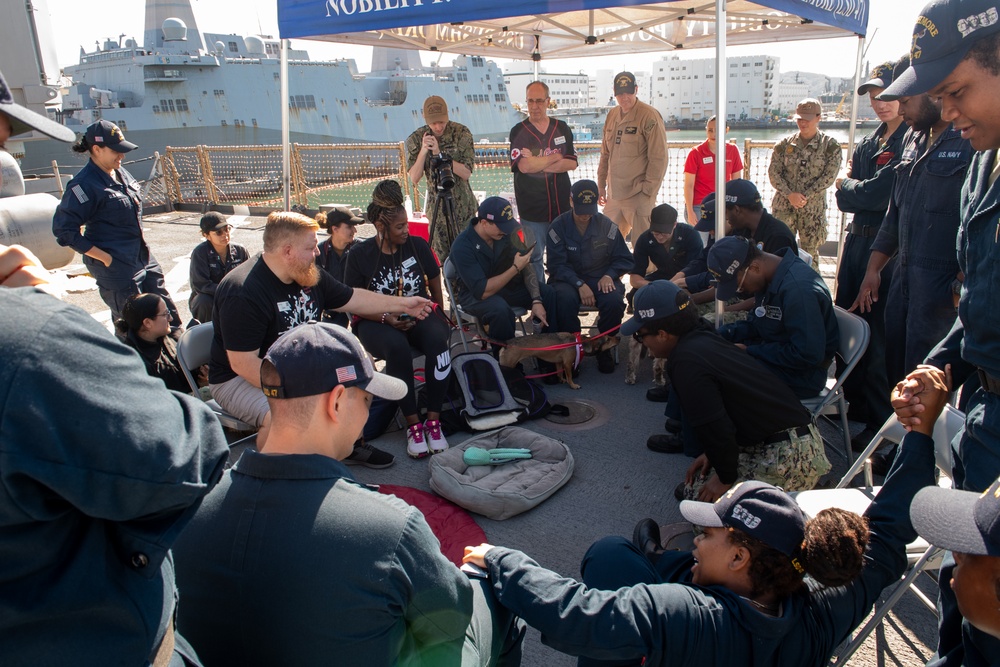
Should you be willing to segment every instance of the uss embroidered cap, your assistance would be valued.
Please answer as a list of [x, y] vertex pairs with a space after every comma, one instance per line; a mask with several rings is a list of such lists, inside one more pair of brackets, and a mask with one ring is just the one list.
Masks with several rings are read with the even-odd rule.
[[89, 144], [93, 146], [103, 146], [112, 149], [119, 153], [126, 153], [138, 148], [136, 144], [126, 141], [124, 135], [118, 126], [106, 120], [100, 120], [89, 126], [86, 131], [86, 139]]
[[1000, 0], [935, 0], [925, 6], [918, 17], [913, 32], [910, 54], [910, 64], [885, 91], [892, 99], [923, 94], [940, 84], [965, 57], [975, 42], [981, 38], [1000, 32]]
[[740, 271], [745, 267], [750, 249], [750, 243], [747, 239], [737, 236], [728, 236], [716, 241], [709, 250], [707, 258], [707, 268], [716, 280], [716, 300], [727, 301], [736, 295], [739, 283], [737, 277]]
[[591, 180], [579, 180], [574, 183], [571, 188], [572, 207], [574, 212], [578, 215], [594, 215], [598, 213], [599, 193], [597, 183]]
[[910, 513], [912, 523], [918, 534], [932, 544], [958, 553], [1000, 557], [1000, 478], [982, 494], [934, 486], [925, 488], [918, 492], [911, 504]]
[[449, 121], [447, 104], [443, 98], [439, 96], [434, 95], [429, 97], [424, 101], [423, 110], [424, 119], [426, 123], [445, 122]]
[[759, 191], [753, 182], [745, 179], [735, 179], [725, 183], [725, 202], [727, 207], [734, 206], [749, 207], [757, 204], [761, 204], [762, 200]]
[[875, 66], [870, 72], [867, 80], [858, 87], [857, 92], [858, 95], [867, 95], [872, 88], [886, 88], [893, 82], [893, 73], [895, 62], [890, 61]]
[[[899, 79], [903, 72], [907, 70], [910, 64], [909, 52], [894, 63], [892, 77], [892, 83]], [[876, 99], [883, 101], [894, 101], [906, 95], [894, 95], [888, 93], [888, 88], [878, 95]]]
[[511, 203], [507, 199], [497, 196], [486, 198], [479, 207], [477, 216], [479, 220], [486, 220], [497, 226], [503, 233], [508, 235], [512, 234], [520, 229], [521, 225], [514, 217]]
[[630, 72], [624, 71], [615, 75], [614, 80], [614, 95], [625, 94], [636, 94], [637, 86], [635, 76]]
[[[620, 333], [625, 336], [630, 336], [639, 330], [644, 323], [652, 321], [675, 314], [691, 306], [690, 298], [680, 287], [668, 280], [655, 280], [640, 288], [634, 295], [633, 304], [634, 313], [633, 317], [621, 325]], [[678, 298], [683, 293], [683, 298]]]
[[279, 382], [274, 384], [261, 383], [265, 395], [271, 398], [287, 399], [311, 396], [327, 393], [339, 385], [347, 387], [355, 386], [388, 400], [401, 400], [407, 393], [406, 384], [401, 380], [375, 371], [372, 361], [356, 337], [345, 328], [333, 324], [311, 321], [295, 327], [277, 339], [263, 358], [276, 368]]
[[671, 234], [677, 222], [678, 214], [676, 209], [668, 204], [660, 204], [652, 209], [650, 216], [650, 220], [649, 229], [653, 232], [667, 234]]
[[695, 226], [696, 230], [700, 232], [712, 232], [715, 228], [715, 193], [713, 192], [705, 196], [701, 203], [701, 215]]
[[26, 133], [34, 129], [56, 140], [69, 143], [75, 141], [76, 135], [72, 130], [42, 115], [14, 102], [12, 92], [0, 71], [0, 111], [8, 117], [11, 127], [11, 135], [14, 136]]
[[685, 519], [696, 526], [737, 529], [779, 551], [794, 560], [800, 549], [805, 536], [806, 517], [795, 501], [787, 493], [776, 487], [760, 481], [745, 481], [735, 485], [713, 503], [685, 500], [680, 503], [680, 512]]

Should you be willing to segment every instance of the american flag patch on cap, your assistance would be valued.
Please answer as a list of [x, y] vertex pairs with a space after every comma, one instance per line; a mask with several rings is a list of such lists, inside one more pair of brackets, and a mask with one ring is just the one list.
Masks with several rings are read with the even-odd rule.
[[357, 374], [354, 365], [342, 367], [336, 369], [336, 372], [338, 383], [343, 383], [356, 380], [357, 378]]

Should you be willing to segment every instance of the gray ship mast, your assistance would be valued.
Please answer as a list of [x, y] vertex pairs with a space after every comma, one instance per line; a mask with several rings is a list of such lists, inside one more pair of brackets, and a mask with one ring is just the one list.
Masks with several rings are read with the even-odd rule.
[[163, 22], [168, 18], [180, 19], [187, 28], [187, 50], [194, 53], [204, 49], [201, 33], [199, 29], [189, 0], [146, 0], [144, 28], [144, 49], [151, 52], [161, 50], [164, 45]]

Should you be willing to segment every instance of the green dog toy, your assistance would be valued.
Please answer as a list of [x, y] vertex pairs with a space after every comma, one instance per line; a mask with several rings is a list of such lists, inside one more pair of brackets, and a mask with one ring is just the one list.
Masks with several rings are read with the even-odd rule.
[[497, 465], [517, 460], [529, 459], [533, 457], [530, 449], [520, 448], [499, 448], [488, 450], [476, 447], [471, 447], [465, 450], [463, 457], [465, 464], [470, 466], [479, 465]]

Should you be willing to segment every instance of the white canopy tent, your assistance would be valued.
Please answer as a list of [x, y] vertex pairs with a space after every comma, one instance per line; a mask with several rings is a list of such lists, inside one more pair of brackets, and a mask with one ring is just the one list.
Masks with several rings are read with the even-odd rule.
[[[840, 37], [854, 33], [859, 39], [855, 73], [855, 89], [860, 84], [862, 55], [870, 0], [671, 0], [649, 3], [635, 0], [406, 0], [278, 0], [279, 33], [283, 43], [281, 85], [283, 105], [284, 185], [286, 210], [290, 204], [287, 39], [295, 38], [396, 47], [514, 59], [541, 59], [674, 51], [681, 49], [716, 47], [716, 108], [725, 116], [726, 84], [726, 44], [746, 44]], [[724, 235], [724, 207], [717, 207], [716, 237]], [[716, 183], [724, 183], [725, 160], [716, 160]], [[852, 104], [849, 142], [853, 147], [857, 96]], [[718, 123], [717, 140], [721, 146], [726, 142], [725, 123]]]

